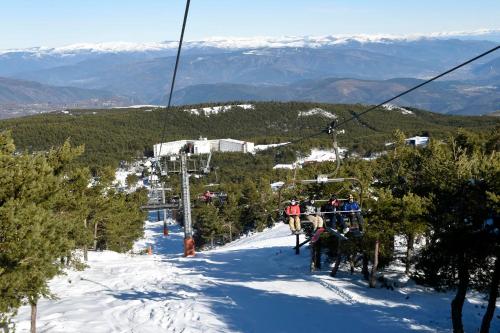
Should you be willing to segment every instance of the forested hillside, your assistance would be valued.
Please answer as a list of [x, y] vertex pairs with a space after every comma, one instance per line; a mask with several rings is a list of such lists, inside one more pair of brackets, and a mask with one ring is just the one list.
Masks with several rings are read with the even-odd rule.
[[[348, 78], [324, 78], [313, 80], [304, 80], [285, 85], [273, 85], [267, 84], [259, 85], [222, 83], [193, 85], [177, 90], [174, 95], [174, 103], [180, 105], [207, 102], [221, 102], [237, 100], [277, 101], [312, 101], [326, 103], [377, 103], [381, 100], [389, 98], [425, 81], [423, 80], [403, 78], [384, 80], [364, 80]], [[411, 94], [401, 97], [400, 104], [421, 108], [444, 114], [452, 114], [475, 115], [488, 114], [500, 108], [500, 102], [498, 98], [500, 94], [500, 76], [492, 77], [487, 80], [477, 81], [441, 81], [420, 89]], [[158, 104], [165, 104], [168, 99], [167, 94]], [[493, 73], [496, 69], [491, 65], [488, 70]]]
[[[282, 103], [268, 102], [254, 104], [255, 108], [247, 110], [235, 107], [228, 111], [208, 116], [193, 114], [184, 110], [202, 106], [177, 107], [170, 110], [145, 108], [141, 109], [83, 110], [72, 110], [70, 114], [54, 113], [1, 121], [0, 130], [10, 129], [18, 149], [35, 151], [44, 150], [60, 145], [69, 137], [74, 145], [85, 144], [85, 152], [80, 161], [91, 166], [104, 165], [117, 165], [120, 160], [129, 160], [151, 152], [153, 144], [160, 142], [161, 138], [162, 123], [166, 123], [166, 141], [189, 138], [194, 139], [200, 136], [211, 138], [231, 138], [253, 141], [259, 144], [278, 143], [308, 136], [316, 133], [327, 127], [331, 120], [321, 115], [299, 116], [300, 112], [320, 108], [336, 115], [339, 120], [347, 119], [368, 108], [363, 105], [355, 105], [304, 103]], [[393, 131], [399, 129], [410, 135], [427, 134], [436, 138], [444, 138], [461, 127], [474, 132], [487, 134], [500, 123], [497, 117], [481, 117], [449, 116], [413, 109], [409, 113], [397, 109], [389, 110], [381, 108], [365, 115], [359, 120], [351, 121], [341, 128], [346, 132], [339, 135], [339, 145], [361, 155], [385, 149], [384, 143], [389, 140]], [[295, 146], [294, 150], [304, 150], [310, 147], [330, 147], [330, 138], [325, 134], [301, 142]]]

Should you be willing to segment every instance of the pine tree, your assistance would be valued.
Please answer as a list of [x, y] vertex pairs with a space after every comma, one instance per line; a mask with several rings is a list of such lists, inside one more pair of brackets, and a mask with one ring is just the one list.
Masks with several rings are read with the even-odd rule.
[[433, 233], [428, 236], [429, 244], [422, 252], [416, 268], [423, 271], [427, 281], [441, 288], [456, 287], [456, 295], [451, 304], [451, 311], [453, 328], [455, 332], [463, 332], [462, 311], [468, 288], [477, 283], [477, 278], [487, 265], [488, 256], [491, 252], [484, 226], [484, 222], [491, 212], [486, 203], [488, 190], [494, 190], [493, 183], [488, 180], [492, 172], [488, 171], [492, 164], [491, 155], [487, 155], [473, 143], [464, 140], [463, 134], [458, 141], [451, 139], [449, 144], [431, 143], [423, 168], [423, 187], [427, 188], [433, 199], [429, 209], [430, 221]]
[[428, 224], [425, 220], [425, 215], [429, 204], [428, 200], [410, 192], [396, 201], [397, 212], [396, 213], [400, 221], [397, 223], [396, 230], [402, 233], [406, 239], [406, 248], [405, 273], [409, 275], [412, 260], [415, 238], [420, 235], [423, 235], [428, 229]]
[[220, 210], [222, 223], [228, 234], [228, 239], [231, 243], [233, 240], [234, 235], [238, 235], [241, 231], [238, 227], [238, 221], [241, 213], [240, 209], [237, 205], [236, 199], [234, 195], [228, 195], [227, 200]]
[[199, 243], [201, 245], [209, 243], [213, 247], [215, 243], [215, 237], [223, 233], [223, 224], [219, 216], [219, 210], [216, 206], [208, 204], [199, 209], [197, 213], [196, 220], [194, 227], [196, 228], [196, 233], [198, 237]]
[[126, 178], [126, 181], [125, 181], [128, 188], [132, 188], [132, 187], [136, 186], [137, 182], [139, 181], [139, 177], [137, 175], [133, 174], [128, 174]]
[[485, 231], [491, 244], [491, 251], [490, 255], [494, 258], [495, 262], [492, 273], [490, 270], [490, 276], [488, 289], [489, 289], [488, 305], [481, 324], [481, 333], [485, 333], [489, 331], [491, 321], [496, 308], [496, 302], [499, 294], [500, 274], [500, 235], [498, 234], [500, 211], [500, 154], [496, 151], [488, 152], [487, 148], [487, 154], [490, 154], [488, 159], [479, 168], [482, 172], [484, 181], [489, 185], [486, 191], [486, 208], [489, 209], [489, 215], [486, 220], [492, 224], [487, 223], [485, 226]]
[[372, 244], [373, 248], [372, 257], [372, 268], [369, 279], [369, 285], [372, 289], [376, 287], [376, 276], [378, 271], [380, 260], [380, 253], [389, 258], [393, 249], [394, 235], [396, 230], [395, 226], [398, 219], [398, 212], [395, 203], [395, 199], [389, 190], [380, 189], [375, 195], [375, 198], [371, 199], [368, 204], [370, 208], [370, 212], [367, 217], [369, 221], [364, 238], [365, 243]]
[[242, 194], [239, 201], [239, 205], [241, 208], [240, 223], [244, 232], [248, 231], [253, 230], [257, 227], [262, 216], [259, 216], [259, 208], [260, 200], [258, 191], [254, 182], [248, 179], [242, 184]]
[[145, 191], [138, 191], [130, 194], [118, 193], [111, 191], [106, 194], [105, 209], [99, 211], [94, 219], [94, 223], [99, 223], [101, 232], [100, 239], [102, 248], [118, 252], [125, 252], [131, 249], [134, 241], [143, 236], [143, 223], [146, 218], [145, 213], [139, 209], [140, 205], [146, 203], [147, 197]]
[[36, 316], [38, 300], [42, 297], [51, 297], [47, 282], [71, 263], [73, 267], [81, 267], [78, 258], [71, 258], [74, 249], [83, 247], [85, 250], [92, 238], [89, 228], [93, 223], [96, 232], [101, 222], [105, 231], [102, 237], [105, 246], [118, 251], [130, 250], [134, 240], [142, 236], [145, 214], [138, 208], [147, 201], [147, 194], [143, 190], [128, 194], [115, 192], [110, 185], [114, 177], [114, 169], [106, 168], [97, 175], [97, 181], [93, 181], [88, 170], [84, 168], [76, 168], [72, 162], [83, 152], [83, 147], [72, 147], [68, 140], [61, 147], [52, 149], [46, 153], [26, 154], [16, 154], [14, 144], [9, 133], [0, 133], [0, 311], [0, 325], [5, 325], [21, 304], [30, 304], [32, 311], [31, 331], [36, 332]]
[[0, 222], [0, 246], [2, 250], [0, 254], [0, 266], [2, 273], [0, 277], [0, 289], [2, 293], [0, 309], [2, 313], [12, 313], [21, 304], [26, 302], [32, 306], [32, 332], [36, 332], [36, 310], [39, 297], [49, 297], [50, 293], [47, 286], [48, 280], [60, 273], [64, 265], [57, 259], [64, 256], [74, 248], [74, 243], [66, 237], [67, 231], [65, 216], [58, 208], [61, 199], [64, 195], [64, 177], [59, 173], [71, 159], [70, 156], [57, 167], [52, 163], [51, 155], [46, 156], [42, 153], [30, 155], [26, 154], [13, 155], [13, 143], [8, 134], [3, 134], [0, 139]]

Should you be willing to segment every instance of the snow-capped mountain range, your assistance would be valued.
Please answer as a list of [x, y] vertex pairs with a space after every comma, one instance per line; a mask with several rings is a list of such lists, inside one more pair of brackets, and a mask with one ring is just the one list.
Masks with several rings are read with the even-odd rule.
[[[184, 43], [184, 49], [201, 48], [211, 48], [231, 50], [262, 48], [315, 48], [353, 43], [389, 43], [409, 41], [416, 41], [424, 39], [437, 39], [452, 38], [496, 40], [500, 38], [500, 29], [478, 29], [480, 30], [468, 31], [440, 32], [425, 34], [395, 35], [389, 34], [330, 35], [324, 36], [310, 36], [258, 37], [215, 37], [194, 41], [188, 41]], [[16, 49], [0, 50], [0, 54], [25, 52], [43, 55], [68, 55], [80, 53], [107, 53], [130, 52], [156, 52], [173, 50], [178, 47], [178, 41], [164, 41], [162, 42], [148, 42], [142, 43], [124, 42], [78, 43], [60, 47], [37, 47], [22, 49]]]
[[[500, 29], [468, 32], [453, 32], [403, 36], [389, 35], [319, 36], [293, 37], [211, 38], [198, 41], [189, 41], [184, 44], [173, 100], [177, 104], [213, 102], [278, 100], [285, 101], [294, 100], [339, 103], [379, 103], [383, 97], [388, 98], [417, 83], [411, 79], [426, 79], [498, 45], [500, 41]], [[111, 100], [125, 100], [137, 104], [165, 104], [175, 60], [177, 41], [154, 43], [137, 43], [119, 42], [90, 44], [84, 43], [55, 48], [39, 47], [20, 50], [0, 51], [0, 77], [18, 80], [8, 82], [0, 90], [4, 103], [17, 105], [24, 102], [30, 104], [42, 102], [31, 96], [44, 96], [43, 102], [52, 103], [60, 99], [50, 97], [51, 86], [86, 89], [101, 95], [112, 93]], [[406, 106], [413, 106], [444, 113], [483, 114], [500, 110], [500, 104], [497, 98], [500, 87], [500, 52], [495, 52], [466, 67], [401, 101]], [[30, 95], [26, 89], [19, 90], [19, 86], [30, 87]], [[13, 98], [13, 89], [19, 93]], [[35, 86], [34, 81], [45, 86]], [[112, 106], [123, 106], [114, 102]]]

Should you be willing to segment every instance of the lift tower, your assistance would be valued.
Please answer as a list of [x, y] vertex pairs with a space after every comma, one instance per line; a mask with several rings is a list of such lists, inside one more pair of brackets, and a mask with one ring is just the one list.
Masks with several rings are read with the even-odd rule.
[[181, 160], [181, 175], [182, 199], [182, 203], [184, 218], [184, 256], [195, 256], [195, 245], [193, 237], [193, 232], [191, 214], [191, 204], [190, 195], [189, 180], [190, 176], [188, 172], [187, 157], [185, 152], [182, 152], [180, 156]]

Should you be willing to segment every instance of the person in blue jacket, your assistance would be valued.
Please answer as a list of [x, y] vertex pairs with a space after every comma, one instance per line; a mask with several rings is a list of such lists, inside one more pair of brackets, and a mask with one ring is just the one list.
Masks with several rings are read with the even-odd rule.
[[359, 205], [354, 199], [353, 195], [351, 194], [350, 194], [347, 202], [344, 203], [342, 210], [347, 212], [345, 212], [345, 213], [349, 219], [352, 227], [354, 221], [356, 220], [358, 224], [359, 230], [361, 232], [363, 232], [364, 225], [364, 221], [362, 216], [361, 214], [361, 210]]

